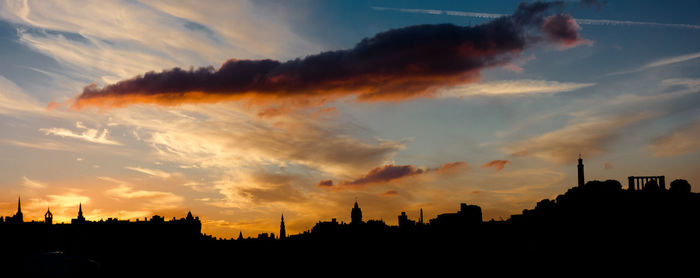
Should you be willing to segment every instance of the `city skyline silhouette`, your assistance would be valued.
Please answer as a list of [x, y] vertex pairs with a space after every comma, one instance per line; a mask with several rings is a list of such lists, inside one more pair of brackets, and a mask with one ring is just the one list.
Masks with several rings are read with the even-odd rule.
[[[329, 221], [319, 220], [312, 228], [297, 234], [286, 234], [284, 214], [280, 216], [279, 232], [261, 233], [254, 237], [243, 237], [224, 239], [201, 233], [202, 222], [189, 211], [185, 217], [166, 220], [158, 215], [134, 221], [112, 218], [96, 221], [85, 220], [81, 203], [76, 216], [70, 223], [53, 223], [53, 215], [48, 208], [43, 221], [24, 222], [19, 197], [16, 214], [0, 218], [0, 238], [13, 238], [4, 245], [7, 250], [0, 259], [7, 266], [16, 265], [9, 273], [22, 273], [37, 276], [61, 274], [70, 276], [121, 275], [129, 272], [119, 266], [134, 264], [149, 257], [151, 263], [186, 262], [187, 266], [176, 271], [199, 271], [206, 266], [213, 267], [214, 271], [226, 265], [223, 261], [236, 258], [246, 270], [262, 266], [257, 256], [279, 252], [292, 252], [329, 263], [323, 269], [337, 265], [328, 261], [328, 256], [353, 256], [368, 252], [391, 252], [391, 262], [400, 261], [411, 256], [419, 256], [430, 266], [443, 261], [452, 249], [467, 245], [474, 253], [467, 257], [477, 260], [508, 250], [506, 261], [515, 260], [521, 254], [538, 254], [564, 244], [574, 249], [560, 252], [574, 256], [587, 256], [605, 250], [619, 256], [627, 256], [639, 251], [641, 241], [645, 251], [666, 252], [691, 248], [698, 244], [677, 247], [700, 228], [700, 194], [691, 192], [691, 185], [685, 180], [675, 178], [666, 189], [663, 176], [643, 177], [630, 177], [627, 189], [617, 180], [585, 181], [553, 199], [543, 199], [533, 207], [504, 220], [483, 220], [479, 205], [461, 203], [457, 212], [440, 214], [424, 222], [422, 208], [418, 220], [409, 219], [404, 211], [397, 215], [398, 225], [388, 225], [382, 220], [366, 219], [357, 200], [349, 210], [351, 222], [339, 222], [335, 217]], [[139, 266], [141, 273], [171, 273], [174, 269], [160, 269], [157, 263]], [[300, 263], [297, 258], [288, 260], [273, 259], [273, 263], [285, 265]], [[579, 181], [584, 178], [583, 162], [579, 157], [577, 166]], [[440, 250], [443, 255], [424, 258], [421, 253]], [[195, 250], [207, 250], [194, 257]], [[606, 233], [597, 233], [603, 227]]]
[[607, 0], [397, 1], [303, 1], [0, 0], [0, 250], [0, 277], [233, 276], [251, 272], [257, 276], [298, 275], [419, 276], [476, 275], [478, 270], [523, 276], [527, 271], [568, 274], [602, 265], [641, 271], [640, 265], [677, 269], [667, 263], [694, 259], [695, 235], [700, 229], [700, 170], [700, 1]]

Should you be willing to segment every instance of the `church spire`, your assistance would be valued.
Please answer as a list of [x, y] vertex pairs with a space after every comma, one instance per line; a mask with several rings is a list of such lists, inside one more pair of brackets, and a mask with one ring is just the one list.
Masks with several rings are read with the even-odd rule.
[[78, 217], [76, 219], [72, 219], [71, 223], [82, 223], [86, 222], [86, 221], [83, 215], [82, 207], [82, 203], [79, 203], [79, 208]]
[[279, 239], [285, 239], [286, 237], [286, 231], [285, 226], [283, 213], [282, 212], [281, 219], [280, 230]]
[[18, 197], [18, 203], [17, 212], [11, 219], [16, 223], [22, 223], [23, 221], [23, 215], [21, 211], [21, 200], [19, 196]]

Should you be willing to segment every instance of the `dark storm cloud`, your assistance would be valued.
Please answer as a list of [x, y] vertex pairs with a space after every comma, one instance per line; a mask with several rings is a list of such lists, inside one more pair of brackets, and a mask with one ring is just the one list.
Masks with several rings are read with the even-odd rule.
[[108, 108], [125, 106], [136, 103], [148, 103], [164, 105], [225, 101], [246, 98], [253, 101], [266, 101], [299, 97], [322, 97], [329, 99], [346, 95], [355, 95], [360, 101], [395, 101], [418, 97], [429, 97], [442, 87], [478, 81], [480, 69], [504, 65], [526, 48], [543, 41], [572, 47], [580, 40], [575, 23], [568, 15], [556, 15], [547, 17], [563, 6], [561, 2], [520, 3], [514, 13], [477, 26], [459, 26], [448, 24], [411, 26], [387, 31], [361, 41], [351, 49], [325, 52], [284, 62], [272, 60], [228, 60], [218, 69], [207, 67], [187, 70], [178, 68], [157, 72], [152, 72], [100, 88], [96, 85], [87, 86], [71, 105], [75, 110], [89, 105]]
[[[411, 165], [395, 165], [391, 164], [380, 167], [376, 167], [363, 176], [354, 180], [349, 181], [345, 181], [339, 184], [340, 187], [353, 187], [364, 186], [370, 184], [386, 183], [396, 181], [405, 178], [418, 175], [430, 173], [446, 174], [455, 173], [469, 166], [464, 162], [452, 162], [450, 163], [446, 163], [436, 168], [421, 169]], [[318, 186], [323, 187], [330, 187], [334, 185], [331, 180], [324, 180], [319, 182]]]

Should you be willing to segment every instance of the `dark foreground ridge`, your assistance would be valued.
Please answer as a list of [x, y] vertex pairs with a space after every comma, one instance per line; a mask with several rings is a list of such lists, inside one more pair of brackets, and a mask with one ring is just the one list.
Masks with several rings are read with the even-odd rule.
[[[457, 269], [480, 266], [481, 262], [504, 264], [527, 263], [532, 267], [548, 268], [552, 263], [573, 263], [580, 259], [649, 261], [658, 264], [658, 258], [680, 254], [695, 253], [700, 245], [695, 239], [700, 231], [700, 194], [691, 192], [687, 180], [674, 180], [666, 190], [663, 177], [630, 177], [628, 189], [623, 189], [621, 183], [615, 180], [591, 181], [570, 189], [553, 200], [546, 199], [537, 203], [536, 207], [502, 221], [482, 221], [481, 207], [462, 203], [459, 212], [442, 214], [426, 222], [421, 218], [412, 221], [403, 213], [399, 214], [399, 226], [389, 226], [379, 220], [364, 220], [357, 201], [351, 211], [351, 223], [341, 223], [335, 220], [317, 223], [311, 230], [295, 235], [286, 235], [283, 217], [279, 237], [264, 233], [257, 238], [221, 240], [202, 235], [200, 221], [189, 213], [186, 218], [167, 220], [155, 215], [150, 220], [126, 221], [111, 219], [96, 222], [85, 220], [81, 211], [71, 224], [52, 224], [52, 213], [47, 211], [45, 222], [23, 222], [20, 206], [16, 215], [2, 219], [0, 234], [2, 241], [2, 270], [6, 273], [20, 273], [30, 276], [69, 277], [87, 277], [136, 275], [197, 274], [239, 271], [303, 273], [345, 270], [380, 269], [388, 273], [405, 273], [418, 266], [423, 269]], [[639, 185], [636, 179], [642, 179], [647, 183]]]

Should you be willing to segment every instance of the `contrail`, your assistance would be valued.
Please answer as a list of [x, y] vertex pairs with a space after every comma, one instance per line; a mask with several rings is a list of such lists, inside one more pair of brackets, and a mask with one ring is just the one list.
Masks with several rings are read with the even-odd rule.
[[[686, 24], [678, 24], [649, 22], [627, 21], [604, 19], [588, 19], [574, 18], [579, 25], [600, 25], [623, 26], [642, 26], [665, 27], [700, 30], [700, 25]], [[506, 14], [482, 13], [459, 11], [424, 9], [411, 9], [401, 8], [379, 7], [375, 6], [371, 9], [379, 11], [394, 11], [408, 13], [416, 13], [438, 15], [460, 16], [465, 17], [472, 17], [490, 19], [506, 16]]]

